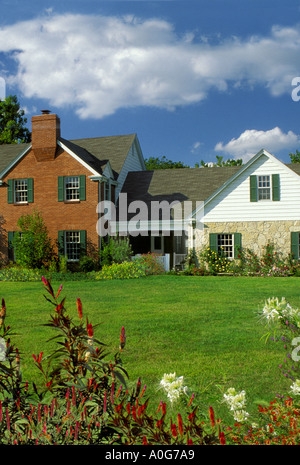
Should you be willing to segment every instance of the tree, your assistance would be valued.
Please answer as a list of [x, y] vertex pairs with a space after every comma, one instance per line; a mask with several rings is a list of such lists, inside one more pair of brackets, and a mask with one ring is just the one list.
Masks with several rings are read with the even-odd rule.
[[214, 167], [237, 166], [241, 166], [243, 163], [242, 159], [236, 159], [238, 160], [233, 159], [229, 159], [225, 161], [223, 160], [223, 156], [218, 156], [217, 154], [216, 159], [217, 157], [217, 162], [215, 163], [207, 163], [202, 160], [201, 161], [201, 166], [204, 167]]
[[15, 260], [17, 264], [29, 268], [40, 268], [47, 265], [53, 258], [53, 246], [49, 237], [47, 228], [40, 213], [34, 210], [32, 214], [27, 214], [20, 217], [17, 224], [21, 231], [15, 233], [13, 243], [15, 254]]
[[290, 157], [291, 163], [300, 163], [300, 153], [297, 149], [295, 155], [294, 153], [290, 153], [289, 155]]
[[151, 157], [147, 159], [145, 159], [145, 163], [147, 170], [166, 169], [185, 168], [189, 168], [189, 166], [180, 161], [176, 162], [169, 160], [164, 156], [160, 157]]
[[5, 144], [26, 143], [31, 141], [31, 134], [27, 127], [26, 128], [27, 119], [24, 115], [24, 110], [22, 110], [16, 96], [11, 95], [0, 101], [0, 145]]

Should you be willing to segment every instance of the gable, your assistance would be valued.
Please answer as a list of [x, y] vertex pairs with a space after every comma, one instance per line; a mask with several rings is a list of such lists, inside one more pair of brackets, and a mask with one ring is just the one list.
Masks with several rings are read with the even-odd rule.
[[[300, 205], [300, 179], [299, 175], [267, 152], [261, 151], [233, 177], [223, 186], [218, 190], [205, 202], [203, 222], [246, 221], [261, 221], [289, 219], [294, 220], [299, 219], [299, 212], [295, 205]], [[250, 176], [268, 176], [272, 185], [272, 175], [276, 175], [279, 179], [279, 201], [267, 200], [251, 201], [250, 194]]]

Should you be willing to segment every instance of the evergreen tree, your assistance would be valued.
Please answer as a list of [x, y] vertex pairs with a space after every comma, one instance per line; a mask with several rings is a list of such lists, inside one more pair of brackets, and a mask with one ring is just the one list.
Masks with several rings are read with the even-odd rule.
[[27, 127], [26, 128], [27, 119], [24, 115], [24, 110], [21, 109], [16, 95], [11, 95], [0, 101], [0, 145], [5, 144], [26, 143], [31, 141], [31, 134]]

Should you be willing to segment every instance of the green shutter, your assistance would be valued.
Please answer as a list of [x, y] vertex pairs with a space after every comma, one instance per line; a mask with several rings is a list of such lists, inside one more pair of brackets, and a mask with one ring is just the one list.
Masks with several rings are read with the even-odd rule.
[[86, 255], [86, 232], [85, 230], [81, 230], [80, 233], [80, 243], [81, 255]]
[[7, 202], [9, 203], [13, 203], [14, 199], [14, 191], [13, 187], [14, 185], [14, 181], [11, 179], [10, 178], [7, 182], [8, 187], [7, 192]]
[[32, 178], [28, 178], [27, 181], [27, 199], [28, 203], [33, 203], [33, 180]]
[[299, 257], [299, 232], [291, 232], [291, 252], [295, 259], [298, 259]]
[[272, 177], [272, 200], [275, 201], [279, 201], [280, 199], [280, 181], [279, 174], [273, 174]]
[[209, 246], [212, 251], [218, 252], [218, 239], [217, 241], [218, 234], [214, 233], [210, 233], [209, 236]]
[[79, 199], [84, 201], [85, 199], [86, 201], [86, 176], [84, 175], [80, 175], [79, 178]]
[[242, 247], [242, 237], [241, 233], [234, 233], [234, 258], [238, 258], [238, 255]]
[[64, 231], [58, 231], [58, 255], [60, 256], [64, 256], [65, 253], [64, 248]]
[[64, 201], [64, 177], [62, 176], [58, 176], [58, 200], [59, 202]]
[[257, 202], [257, 179], [256, 175], [251, 175], [250, 178], [250, 201], [253, 202]]

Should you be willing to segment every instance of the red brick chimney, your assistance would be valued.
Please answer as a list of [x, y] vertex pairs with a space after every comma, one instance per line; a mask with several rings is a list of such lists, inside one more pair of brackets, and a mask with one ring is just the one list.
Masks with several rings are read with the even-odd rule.
[[49, 110], [43, 110], [41, 115], [35, 116], [32, 117], [32, 149], [37, 160], [38, 161], [44, 161], [53, 160], [55, 157], [57, 146], [57, 140], [60, 135], [60, 121], [59, 117], [55, 114], [50, 114]]

